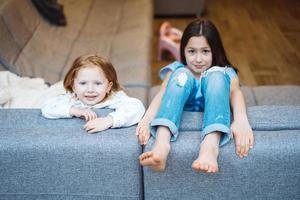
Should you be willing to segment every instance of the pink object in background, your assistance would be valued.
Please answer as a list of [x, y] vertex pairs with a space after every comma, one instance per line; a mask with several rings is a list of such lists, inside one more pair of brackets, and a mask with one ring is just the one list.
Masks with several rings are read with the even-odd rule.
[[180, 61], [180, 42], [182, 35], [182, 31], [171, 26], [172, 25], [168, 22], [164, 22], [160, 27], [158, 53], [158, 60], [161, 61], [162, 59], [162, 55], [163, 51], [167, 51], [168, 52], [178, 61]]

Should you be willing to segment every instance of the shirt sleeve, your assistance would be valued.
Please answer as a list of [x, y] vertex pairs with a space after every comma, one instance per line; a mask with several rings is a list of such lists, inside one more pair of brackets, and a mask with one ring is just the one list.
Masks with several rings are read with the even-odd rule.
[[159, 76], [161, 80], [164, 80], [165, 77], [169, 71], [174, 71], [179, 68], [183, 67], [185, 66], [181, 63], [177, 61], [174, 62], [162, 68], [159, 73]]
[[230, 77], [230, 81], [231, 80], [234, 78], [239, 80], [238, 76], [235, 70], [231, 67], [227, 67], [226, 70], [226, 74]]
[[64, 94], [52, 98], [46, 101], [43, 105], [41, 109], [42, 115], [47, 118], [52, 119], [66, 118], [70, 118], [72, 117], [70, 114], [70, 108], [72, 107], [72, 103], [71, 98], [72, 98], [70, 94]]
[[113, 118], [113, 124], [111, 128], [115, 128], [126, 127], [136, 124], [140, 121], [143, 116], [145, 112], [145, 108], [142, 102], [139, 100], [135, 98], [129, 97], [124, 93], [121, 95], [119, 95], [115, 98], [119, 98], [118, 99], [115, 104], [114, 104], [108, 107], [116, 110], [108, 114]]

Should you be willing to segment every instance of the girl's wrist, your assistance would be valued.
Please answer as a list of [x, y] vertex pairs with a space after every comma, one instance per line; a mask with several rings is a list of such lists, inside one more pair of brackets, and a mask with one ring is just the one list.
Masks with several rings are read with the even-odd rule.
[[151, 121], [150, 117], [146, 116], [144, 116], [141, 121], [145, 123], [150, 123], [152, 120]]
[[107, 128], [111, 128], [113, 125], [113, 117], [109, 115], [104, 118], [105, 120], [105, 124], [109, 127]]
[[69, 111], [70, 116], [76, 116], [76, 109], [77, 108], [71, 107]]
[[233, 115], [233, 117], [236, 121], [236, 119], [243, 120], [248, 120], [248, 118], [246, 114], [247, 113], [237, 113]]

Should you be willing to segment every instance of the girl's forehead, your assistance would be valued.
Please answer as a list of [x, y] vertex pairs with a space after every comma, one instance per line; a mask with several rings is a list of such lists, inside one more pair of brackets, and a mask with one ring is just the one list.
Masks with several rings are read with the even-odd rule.
[[76, 77], [81, 76], [93, 76], [97, 75], [98, 76], [105, 77], [105, 73], [104, 72], [101, 68], [101, 67], [94, 65], [86, 65], [82, 67], [78, 70]]
[[207, 39], [203, 36], [194, 36], [190, 38], [186, 46], [189, 47], [210, 47], [210, 46], [207, 41]]
[[104, 73], [101, 67], [98, 66], [94, 64], [90, 63], [88, 64], [87, 64], [81, 67], [78, 71], [79, 72], [95, 72]]

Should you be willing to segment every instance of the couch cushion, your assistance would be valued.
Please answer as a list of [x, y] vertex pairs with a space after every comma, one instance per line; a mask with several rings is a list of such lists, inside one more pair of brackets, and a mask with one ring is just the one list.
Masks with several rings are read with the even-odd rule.
[[[139, 199], [142, 194], [140, 193], [141, 184], [140, 167], [137, 158], [141, 152], [141, 148], [136, 139], [135, 132], [135, 127], [124, 128], [120, 129], [112, 129], [96, 134], [88, 134], [83, 130], [84, 120], [75, 118], [71, 119], [48, 120], [41, 116], [40, 110], [27, 109], [5, 109], [0, 111], [0, 161], [1, 165], [0, 176], [1, 181], [0, 192], [0, 199]], [[108, 113], [110, 110], [97, 110], [98, 114], [102, 116]]]
[[[171, 152], [168, 158], [166, 171], [163, 173], [157, 173], [153, 172], [148, 168], [144, 168], [144, 194], [145, 200], [170, 199], [174, 200], [191, 199], [189, 200], [208, 199], [229, 200], [252, 199], [274, 199], [278, 200], [287, 199], [298, 199], [300, 195], [299, 191], [300, 185], [300, 168], [298, 167], [300, 162], [300, 130], [282, 130], [278, 131], [254, 131], [255, 141], [254, 147], [246, 158], [240, 159], [235, 153], [235, 149], [233, 141], [221, 148], [218, 161], [220, 172], [216, 174], [212, 174], [198, 173], [192, 170], [191, 165], [198, 155], [200, 140], [200, 133], [196, 131], [181, 132], [176, 142], [171, 143]], [[149, 151], [154, 143], [151, 138], [149, 145], [146, 146], [145, 151]]]
[[125, 89], [124, 89], [128, 96], [131, 96], [137, 98], [143, 102], [146, 107], [149, 103], [147, 98], [146, 98], [148, 95], [148, 88], [150, 87], [145, 87], [141, 85], [126, 85]]
[[245, 102], [247, 106], [248, 107], [253, 106], [257, 104], [255, 98], [255, 96], [254, 96], [252, 87], [247, 86], [243, 86], [242, 85], [241, 90], [244, 96]]
[[[0, 63], [9, 70], [21, 76], [39, 77], [52, 84], [62, 80], [70, 67], [75, 58], [84, 54], [98, 54], [107, 58], [112, 62], [118, 74], [120, 84], [124, 86], [133, 85], [143, 88], [150, 86], [150, 65], [152, 30], [152, 2], [148, 0], [117, 0], [113, 1], [99, 0], [95, 1], [91, 0], [79, 1], [62, 0], [58, 2], [63, 5], [68, 24], [66, 27], [61, 27], [53, 26], [43, 19], [38, 13], [30, 0], [25, 0], [20, 2], [17, 0], [3, 0], [0, 6], [0, 15], [6, 22], [0, 21], [0, 31], [3, 32], [4, 38], [0, 37], [0, 42], [5, 47], [0, 49]], [[144, 95], [141, 99], [145, 99], [149, 96], [143, 92], [139, 94], [137, 89], [137, 97]], [[31, 21], [27, 19], [29, 15]], [[27, 9], [22, 10], [23, 7]]]
[[[248, 108], [247, 113], [250, 124], [253, 130], [261, 131], [268, 130], [266, 131], [279, 130], [295, 130], [300, 129], [300, 106], [253, 106]], [[202, 130], [202, 126], [203, 112], [184, 112], [183, 115], [181, 124], [180, 131], [198, 131]]]
[[[64, 7], [68, 21], [68, 25], [65, 27], [61, 27], [53, 26], [46, 21], [37, 13], [36, 14], [40, 21], [39, 25], [36, 28], [32, 37], [16, 60], [14, 68], [16, 69], [18, 75], [44, 78], [47, 82], [52, 83], [62, 80], [64, 75], [62, 72], [69, 58], [69, 54], [80, 31], [83, 27], [91, 4], [91, 0], [82, 1], [70, 2]], [[34, 8], [33, 3], [29, 2], [27, 4]]]
[[0, 41], [1, 45], [0, 54], [0, 62], [4, 65], [6, 69], [9, 69], [14, 72], [19, 72], [14, 66], [18, 58], [22, 51], [30, 40], [35, 30], [40, 22], [38, 14], [35, 9], [31, 5], [30, 0], [18, 1], [8, 0], [0, 2], [0, 27], [1, 37]]
[[12, 35], [7, 28], [7, 27], [3, 20], [0, 20], [0, 30], [1, 34], [0, 41], [1, 45], [0, 52], [0, 61], [1, 65], [7, 69], [10, 65], [11, 66], [14, 61], [21, 50], [18, 46]]
[[295, 86], [290, 85], [288, 86], [264, 86], [254, 87], [253, 90], [257, 104], [258, 105], [300, 105], [300, 86]]

